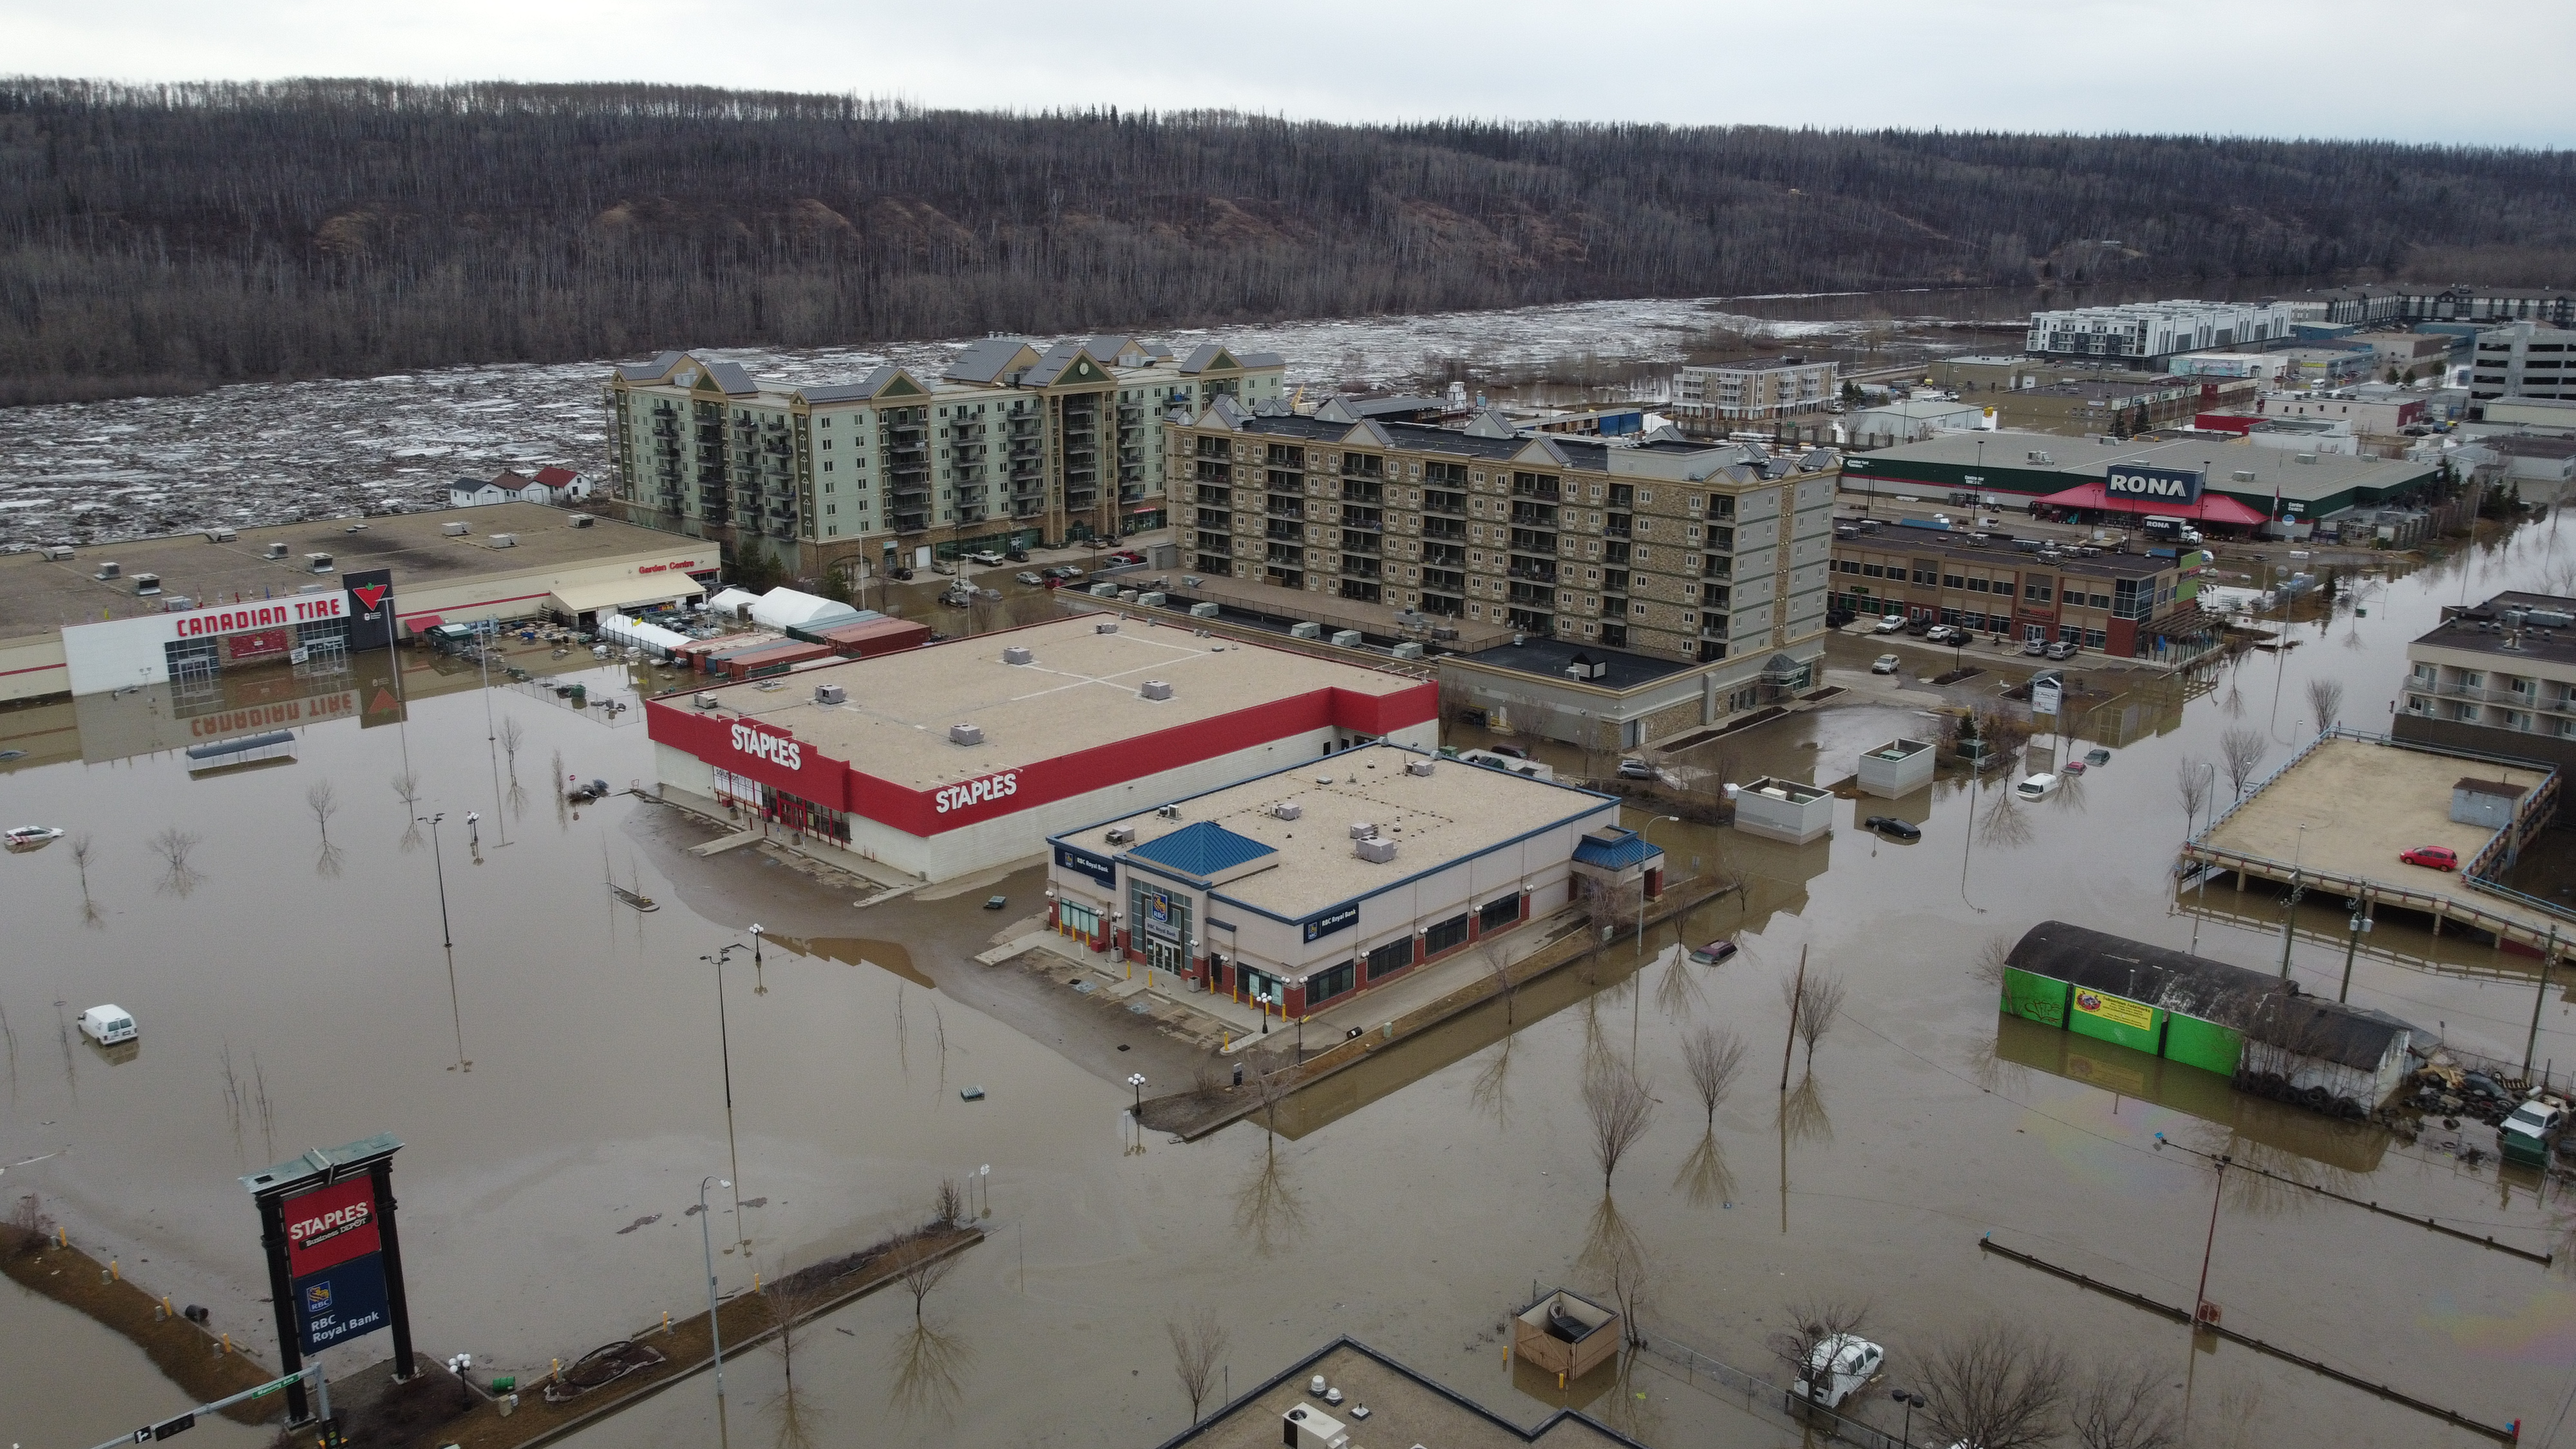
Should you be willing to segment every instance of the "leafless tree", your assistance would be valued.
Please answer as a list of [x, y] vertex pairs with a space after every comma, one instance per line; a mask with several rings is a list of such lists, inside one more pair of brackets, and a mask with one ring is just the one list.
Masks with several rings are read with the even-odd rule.
[[1490, 1111], [1500, 1128], [1507, 1128], [1510, 1105], [1508, 1083], [1511, 1056], [1517, 1036], [1507, 1031], [1497, 1044], [1494, 1052], [1479, 1071], [1471, 1086], [1470, 1102], [1481, 1111]]
[[2241, 800], [2269, 746], [2269, 741], [2261, 730], [2237, 725], [2224, 731], [2220, 739], [2220, 764], [2230, 781], [2234, 799]]
[[1653, 1117], [1653, 1098], [1633, 1069], [1614, 1063], [1588, 1073], [1581, 1092], [1591, 1127], [1593, 1152], [1603, 1172], [1606, 1194], [1619, 1161], [1646, 1131]]
[[934, 1212], [943, 1228], [954, 1227], [956, 1223], [967, 1216], [964, 1191], [957, 1179], [943, 1177], [940, 1182], [935, 1199]]
[[1815, 1046], [1829, 1030], [1843, 1006], [1847, 992], [1846, 982], [1828, 973], [1816, 971], [1808, 973], [1803, 997], [1795, 1009], [1794, 1029], [1806, 1048], [1806, 1062], [1811, 1071]]
[[315, 781], [308, 789], [305, 796], [308, 809], [315, 819], [322, 839], [327, 843], [329, 821], [339, 808], [336, 787], [327, 779]]
[[1218, 1366], [1230, 1342], [1230, 1333], [1212, 1308], [1202, 1306], [1194, 1310], [1186, 1320], [1167, 1320], [1166, 1327], [1174, 1354], [1175, 1372], [1192, 1408], [1192, 1424], [1197, 1424], [1203, 1403], [1213, 1384]]
[[2081, 1449], [2172, 1449], [2181, 1442], [2179, 1415], [2166, 1374], [2151, 1364], [2105, 1362], [2099, 1364], [2073, 1390], [2069, 1412], [2072, 1430]]
[[2308, 680], [2306, 692], [2316, 727], [2321, 733], [2338, 723], [2346, 691], [2343, 681], [2334, 678], [2321, 676]]
[[1802, 945], [1798, 966], [1793, 976], [1782, 981], [1781, 988], [1788, 1023], [1784, 1038], [1783, 1064], [1780, 1076], [1779, 1090], [1786, 1092], [1794, 1053], [1797, 1031], [1805, 986], [1808, 948]]
[[916, 1300], [916, 1326], [921, 1324], [925, 1300], [949, 1275], [956, 1264], [956, 1255], [939, 1251], [948, 1245], [943, 1239], [915, 1233], [899, 1244], [897, 1250], [903, 1257], [897, 1273], [901, 1284]]
[[1858, 1335], [1867, 1323], [1869, 1305], [1846, 1300], [1813, 1298], [1787, 1305], [1784, 1325], [1766, 1338], [1766, 1345], [1782, 1363], [1793, 1383], [1807, 1380], [1812, 1367], [1831, 1358], [1839, 1339]]
[[184, 898], [189, 895], [203, 877], [191, 865], [192, 853], [201, 840], [196, 834], [171, 827], [154, 834], [150, 846], [165, 866], [161, 889]]
[[2194, 755], [2179, 760], [2176, 777], [2176, 787], [2179, 800], [2186, 808], [2186, 838], [2193, 834], [2192, 826], [2209, 801], [2217, 767]]
[[822, 1282], [809, 1272], [785, 1273], [763, 1285], [760, 1296], [774, 1330], [766, 1346], [780, 1358], [784, 1382], [781, 1391], [769, 1401], [768, 1410], [778, 1419], [780, 1449], [803, 1449], [817, 1442], [820, 1408], [800, 1390], [793, 1377], [794, 1353], [807, 1321], [822, 1301]]
[[1502, 937], [1481, 942], [1478, 948], [1478, 961], [1492, 984], [1494, 993], [1505, 1001], [1507, 1030], [1514, 1024], [1515, 1006], [1515, 986], [1510, 973], [1511, 960], [1508, 942]]
[[1307, 1222], [1306, 1203], [1285, 1161], [1277, 1153], [1275, 1135], [1265, 1134], [1265, 1147], [1261, 1159], [1234, 1194], [1235, 1222], [1238, 1237], [1251, 1243], [1256, 1254], [1267, 1258], [1293, 1244]]
[[974, 1355], [963, 1337], [917, 1319], [914, 1328], [902, 1335], [895, 1345], [890, 1399], [906, 1416], [944, 1420], [952, 1415], [963, 1394], [962, 1374]]
[[93, 839], [86, 831], [72, 835], [70, 842], [70, 851], [79, 875], [80, 884], [84, 897], [88, 895], [87, 867], [93, 857]]
[[1714, 1113], [1729, 1091], [1741, 1068], [1746, 1043], [1735, 1032], [1702, 1024], [1685, 1037], [1682, 1052], [1684, 1064], [1695, 1091], [1702, 1099], [1708, 1125], [1713, 1128]]
[[1604, 932], [1614, 936], [1626, 934], [1635, 924], [1642, 906], [1642, 889], [1626, 887], [1596, 875], [1578, 875], [1577, 900], [1593, 927], [1597, 938]]
[[1941, 1440], [1976, 1445], [1984, 1449], [2037, 1449], [2057, 1438], [2060, 1412], [2069, 1398], [2070, 1369], [2067, 1354], [2056, 1345], [2038, 1340], [2019, 1324], [1995, 1319], [1942, 1342], [1930, 1355], [1918, 1380], [1929, 1402], [1926, 1411]]

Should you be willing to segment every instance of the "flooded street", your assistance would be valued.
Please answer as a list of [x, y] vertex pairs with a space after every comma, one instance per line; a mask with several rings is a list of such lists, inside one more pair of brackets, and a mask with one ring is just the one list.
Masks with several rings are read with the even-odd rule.
[[[2262, 888], [2174, 900], [2171, 864], [2185, 831], [2175, 769], [2237, 724], [2269, 729], [2265, 774], [2307, 741], [2306, 680], [2344, 680], [2348, 726], [2383, 729], [2408, 640], [2446, 603], [2533, 581], [2576, 543], [2544, 524], [2416, 570], [2203, 681], [2100, 671], [2077, 740], [2114, 758], [2039, 805], [1945, 777], [1910, 799], [1839, 801], [1835, 834], [1801, 848], [1683, 823], [1652, 826], [1676, 873], [1743, 877], [1678, 933], [1694, 942], [1743, 928], [1745, 950], [1716, 969], [1676, 961], [1667, 926], [1523, 993], [1403, 1042], [1255, 1121], [1187, 1147], [1129, 1124], [1125, 1058], [1099, 1031], [1023, 1029], [970, 957], [1038, 904], [1039, 871], [875, 907], [749, 850], [690, 857], [715, 828], [631, 795], [559, 807], [564, 776], [651, 785], [650, 741], [525, 687], [484, 690], [413, 667], [408, 711], [348, 710], [302, 731], [293, 762], [192, 780], [164, 698], [146, 693], [0, 715], [0, 813], [75, 835], [0, 863], [0, 994], [8, 1058], [0, 1194], [36, 1192], [76, 1239], [272, 1355], [257, 1219], [236, 1177], [308, 1148], [391, 1131], [417, 1342], [522, 1376], [703, 1303], [696, 1203], [704, 1177], [738, 1178], [708, 1195], [727, 1292], [923, 1219], [940, 1178], [976, 1175], [988, 1232], [914, 1323], [908, 1293], [866, 1298], [798, 1339], [824, 1443], [1154, 1444], [1187, 1423], [1163, 1322], [1204, 1304], [1228, 1324], [1237, 1392], [1336, 1334], [1349, 1334], [1525, 1422], [1556, 1401], [1554, 1385], [1511, 1377], [1492, 1331], [1535, 1281], [1595, 1289], [1586, 1250], [1633, 1237], [1653, 1267], [1650, 1330], [1745, 1369], [1772, 1370], [1764, 1340], [1793, 1300], [1862, 1301], [1900, 1387], [1946, 1335], [2005, 1315], [2086, 1357], [2151, 1361], [2188, 1386], [2192, 1442], [2470, 1445], [2480, 1438], [2233, 1344], [2197, 1351], [2181, 1326], [1979, 1250], [1981, 1236], [2170, 1304], [2191, 1303], [2214, 1187], [2196, 1148], [2545, 1253], [2576, 1223], [2536, 1174], [2453, 1158], [2439, 1129], [2415, 1143], [2174, 1077], [2156, 1060], [2000, 1018], [1981, 961], [2049, 917], [2277, 970], [2285, 912]], [[2576, 1368], [2576, 1258], [2549, 1269], [2240, 1172], [2221, 1202], [2208, 1287], [2232, 1328], [2544, 1442]], [[2537, 998], [2536, 962], [2385, 919], [2355, 960], [2350, 997], [2519, 1062]], [[92, 1443], [178, 1399], [131, 1351], [75, 1351], [88, 1322], [16, 1290], [0, 1296], [0, 1332], [50, 1338], [42, 1409], [26, 1409], [29, 1364], [0, 1377], [0, 1439]], [[1946, 698], [1991, 698], [2016, 670], [1795, 716], [1702, 747], [1683, 761], [1826, 782]], [[1590, 1407], [1656, 1445], [1775, 1444], [1781, 1435], [1681, 1380], [1647, 1369]], [[1588, 1060], [1634, 1057], [1661, 1103], [1605, 1195], [1578, 1089]], [[697, 1378], [585, 1434], [586, 1446], [713, 1444], [711, 1385]], [[1802, 953], [1850, 987], [1840, 1019], [1778, 1091], [1786, 1015], [1780, 985]], [[1700, 1023], [1743, 1035], [1746, 1070], [1705, 1132], [1679, 1054]], [[2311, 897], [2294, 923], [2290, 969], [2312, 993], [2341, 986], [2341, 902]], [[772, 1438], [777, 1359], [760, 1351], [727, 1372], [732, 1435]], [[71, 1016], [107, 1000], [133, 1011], [143, 1036], [120, 1060], [73, 1038]], [[2541, 1004], [2536, 1058], [2576, 1065], [2576, 1020], [2557, 981]], [[1855, 811], [1920, 821], [1919, 843], [1886, 842], [1853, 827]], [[716, 973], [703, 959], [759, 921], [772, 938]], [[731, 1041], [732, 1145], [717, 1030], [719, 988]], [[1875, 641], [1835, 639], [1832, 663], [1865, 668]], [[371, 1339], [326, 1360], [336, 1373], [384, 1351]], [[631, 695], [619, 669], [562, 675]], [[649, 915], [616, 901], [610, 881], [658, 901]], [[328, 844], [310, 793], [329, 781]]]

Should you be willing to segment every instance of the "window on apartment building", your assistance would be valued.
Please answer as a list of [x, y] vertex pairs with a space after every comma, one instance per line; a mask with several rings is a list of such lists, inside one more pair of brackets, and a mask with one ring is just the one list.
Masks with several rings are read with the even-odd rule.
[[1966, 589], [1971, 592], [1989, 592], [1992, 586], [1989, 580], [1981, 577], [1973, 577], [1966, 580]]
[[2478, 705], [2463, 703], [2456, 706], [2456, 718], [2461, 721], [2474, 723], [2478, 721], [2480, 716], [2480, 711]]
[[2460, 686], [2466, 688], [2480, 688], [2484, 686], [2484, 674], [2478, 671], [2463, 670], [2460, 675], [2459, 682]]
[[2053, 598], [2053, 588], [2050, 583], [2034, 579], [2025, 585], [2024, 596], [2028, 601], [2047, 602]]
[[1964, 576], [1946, 573], [1942, 575], [1941, 583], [1944, 588], [1955, 590], [1962, 589], [1966, 586]]
[[1882, 565], [1875, 563], [1864, 563], [1861, 567], [1862, 574], [1867, 577], [1884, 577], [1885, 571]]

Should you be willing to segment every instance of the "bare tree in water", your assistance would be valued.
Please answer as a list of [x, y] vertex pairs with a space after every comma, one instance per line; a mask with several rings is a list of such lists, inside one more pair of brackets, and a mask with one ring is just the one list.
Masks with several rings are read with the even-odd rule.
[[2317, 677], [2309, 680], [2306, 686], [2307, 696], [2317, 730], [2321, 733], [2338, 723], [2346, 691], [2343, 681], [2329, 677]]
[[1175, 1372], [1191, 1404], [1193, 1425], [1197, 1424], [1202, 1406], [1214, 1382], [1219, 1365], [1230, 1342], [1230, 1334], [1213, 1309], [1203, 1306], [1193, 1311], [1185, 1320], [1167, 1320], [1166, 1329], [1174, 1354]]
[[1746, 1047], [1743, 1039], [1734, 1032], [1703, 1024], [1692, 1031], [1683, 1042], [1683, 1062], [1693, 1086], [1703, 1102], [1708, 1126], [1713, 1129], [1714, 1112], [1725, 1098], [1740, 1070]]
[[1593, 1153], [1603, 1172], [1605, 1194], [1609, 1191], [1616, 1167], [1623, 1156], [1642, 1137], [1653, 1119], [1653, 1099], [1644, 1082], [1628, 1066], [1612, 1063], [1588, 1073], [1581, 1093], [1590, 1124]]
[[2103, 1362], [2074, 1389], [2069, 1415], [2073, 1432], [2080, 1449], [2171, 1449], [2180, 1443], [2180, 1418], [2169, 1376], [2152, 1364]]
[[1837, 1018], [1847, 995], [1847, 985], [1839, 978], [1822, 971], [1808, 973], [1804, 992], [1795, 1009], [1794, 1029], [1805, 1047], [1806, 1066], [1811, 1071], [1815, 1048]]
[[1923, 1368], [1918, 1381], [1929, 1402], [1926, 1412], [1941, 1440], [1976, 1445], [1984, 1449], [2038, 1449], [2057, 1438], [2060, 1412], [2069, 1397], [2071, 1369], [2066, 1353], [2054, 1344], [2036, 1339], [2018, 1323], [1995, 1320], [1970, 1329], [1938, 1345]]
[[2242, 800], [2258, 766], [2269, 748], [2269, 741], [2260, 730], [2238, 725], [2223, 732], [2220, 739], [2220, 764], [2230, 782], [2234, 800]]
[[2193, 756], [2182, 759], [2177, 766], [2176, 787], [2179, 800], [2186, 808], [2186, 839], [2193, 835], [2193, 825], [2202, 810], [2208, 805], [2217, 768], [2206, 760]]

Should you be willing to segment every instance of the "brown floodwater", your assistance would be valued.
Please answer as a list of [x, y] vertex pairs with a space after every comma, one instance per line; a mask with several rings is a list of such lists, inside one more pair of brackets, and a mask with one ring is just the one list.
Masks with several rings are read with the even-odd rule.
[[[0, 814], [88, 837], [0, 859], [0, 1010], [6, 1013], [0, 1193], [38, 1192], [75, 1235], [269, 1351], [256, 1222], [236, 1177], [311, 1146], [392, 1131], [418, 1342], [523, 1375], [703, 1301], [696, 1207], [702, 1178], [739, 1174], [739, 1191], [707, 1190], [728, 1292], [920, 1219], [941, 1176], [975, 1176], [991, 1231], [913, 1324], [908, 1294], [865, 1300], [800, 1339], [799, 1378], [831, 1442], [1154, 1443], [1186, 1422], [1162, 1325], [1199, 1304], [1223, 1314], [1244, 1388], [1337, 1332], [1353, 1335], [1524, 1419], [1553, 1399], [1505, 1369], [1491, 1329], [1534, 1280], [1587, 1286], [1586, 1245], [1631, 1234], [1654, 1261], [1656, 1330], [1748, 1368], [1792, 1299], [1865, 1299], [1897, 1385], [1962, 1324], [2004, 1315], [2094, 1357], [2154, 1362], [2187, 1388], [2195, 1442], [2478, 1443], [2474, 1437], [2238, 1347], [2200, 1354], [2167, 1322], [1978, 1251], [1981, 1234], [2171, 1303], [2189, 1303], [2209, 1226], [2211, 1174], [2155, 1135], [2546, 1251], [2569, 1227], [2555, 1187], [2393, 1138], [2240, 1098], [2136, 1056], [2000, 1020], [1977, 966], [1991, 945], [2055, 916], [2259, 968], [2278, 966], [2284, 911], [2259, 891], [2175, 900], [2176, 764], [2239, 723], [2268, 729], [2277, 762], [2300, 743], [2308, 678], [2345, 680], [2347, 723], [2375, 726], [2437, 604], [2537, 579], [2565, 549], [2539, 526], [2350, 594], [2363, 601], [2291, 627], [2302, 643], [2188, 681], [2110, 674], [2072, 746], [2108, 745], [2114, 760], [2038, 807], [1946, 778], [1907, 801], [1840, 801], [1833, 837], [1794, 849], [1690, 824], [1654, 825], [1679, 874], [1725, 869], [1747, 887], [1692, 914], [1684, 940], [1744, 931], [1745, 951], [1715, 970], [1674, 963], [1669, 926], [1497, 1007], [1471, 1012], [1282, 1107], [1277, 1137], [1248, 1121], [1193, 1146], [1131, 1129], [1123, 1075], [965, 1004], [954, 990], [1001, 921], [979, 895], [873, 907], [750, 851], [686, 856], [711, 831], [631, 795], [565, 808], [553, 779], [650, 780], [649, 741], [524, 687], [415, 694], [404, 719], [335, 718], [303, 731], [293, 765], [193, 780], [167, 742], [174, 706], [149, 694], [0, 716], [0, 729], [57, 741], [0, 776]], [[2209, 1287], [2233, 1327], [2493, 1422], [2548, 1423], [2576, 1368], [2576, 1283], [2568, 1275], [2240, 1174], [2220, 1212]], [[2518, 1061], [2538, 993], [2532, 961], [2385, 921], [2355, 961], [2351, 996]], [[1735, 771], [1827, 779], [1945, 698], [1994, 697], [1997, 675], [1785, 720], [1728, 741]], [[1742, 1413], [1653, 1371], [1593, 1403], [1662, 1445], [1778, 1442]], [[121, 1402], [141, 1359], [101, 1348], [46, 1372], [65, 1400], [11, 1440], [93, 1442], [140, 1422]], [[1635, 1058], [1661, 1102], [1605, 1199], [1578, 1094], [1587, 1061]], [[1844, 1016], [1779, 1093], [1783, 978], [1801, 957], [1850, 984]], [[585, 1436], [594, 1445], [712, 1444], [713, 1397], [701, 1378]], [[1711, 1130], [1693, 1125], [1679, 1042], [1698, 1023], [1742, 1033], [1749, 1063]], [[2292, 968], [2311, 991], [2341, 983], [2340, 904], [2311, 899], [2293, 924]], [[762, 1353], [727, 1373], [734, 1434], [772, 1437], [778, 1364]], [[143, 1039], [120, 1060], [69, 1037], [71, 1015], [110, 1000], [135, 1013]], [[735, 1131], [728, 1145], [714, 954], [757, 920], [770, 937], [722, 969]], [[2557, 984], [2541, 1004], [2537, 1057], [2576, 1065], [2576, 1019]], [[0, 1293], [0, 1329], [79, 1342], [50, 1304]], [[1884, 842], [1853, 828], [1853, 810], [1922, 821], [1920, 843]], [[327, 780], [338, 795], [326, 854], [307, 791]], [[449, 955], [426, 814], [439, 813]], [[636, 680], [603, 666], [565, 676], [630, 693]], [[1835, 640], [1835, 663], [1865, 665], [1872, 641]], [[644, 915], [609, 894], [611, 880], [661, 902]], [[144, 740], [137, 755], [76, 746], [87, 738]], [[383, 1351], [372, 1339], [331, 1358], [342, 1369]], [[179, 871], [155, 837], [194, 837]]]

